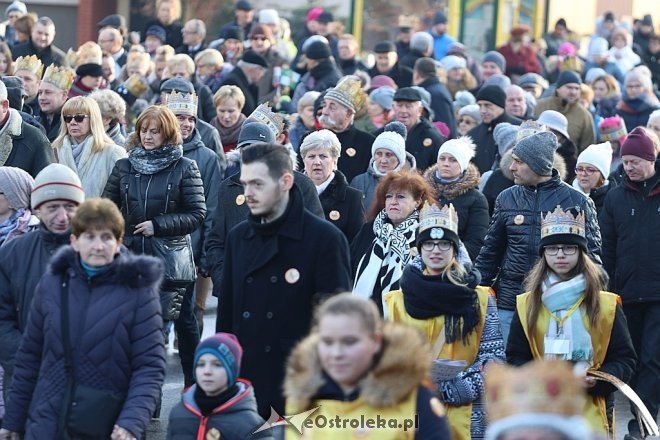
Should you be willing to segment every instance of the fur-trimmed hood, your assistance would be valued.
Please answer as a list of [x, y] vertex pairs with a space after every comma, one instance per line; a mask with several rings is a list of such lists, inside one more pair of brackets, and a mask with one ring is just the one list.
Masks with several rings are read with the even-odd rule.
[[452, 200], [457, 198], [466, 193], [471, 189], [478, 187], [481, 175], [475, 165], [470, 162], [461, 180], [448, 184], [443, 184], [437, 181], [435, 175], [440, 165], [435, 164], [424, 173], [424, 177], [433, 189], [436, 198], [444, 197], [448, 200]]
[[[157, 258], [145, 255], [133, 255], [122, 246], [122, 250], [111, 264], [106, 277], [100, 276], [100, 282], [105, 282], [121, 284], [125, 285], [131, 288], [157, 288], [161, 281], [164, 271], [164, 266], [161, 260]], [[79, 263], [79, 255], [70, 245], [61, 247], [53, 256], [49, 265], [49, 273], [57, 275], [61, 275], [70, 270], [82, 273], [82, 269]]]
[[[359, 384], [360, 395], [368, 405], [376, 407], [386, 407], [394, 405], [402, 401], [425, 380], [431, 367], [430, 345], [421, 333], [410, 327], [392, 322], [386, 322], [383, 326], [383, 346], [373, 368]], [[317, 348], [319, 341], [319, 335], [311, 334], [297, 345], [288, 360], [284, 387], [287, 404], [298, 410], [310, 409], [316, 395], [325, 382]]]
[[[509, 149], [502, 157], [500, 161], [499, 167], [503, 175], [509, 180], [513, 181], [513, 176], [509, 168], [513, 160], [512, 155], [512, 149]], [[555, 152], [554, 157], [553, 168], [557, 170], [561, 179], [561, 180], [565, 180], [567, 173], [566, 160], [559, 154]]]

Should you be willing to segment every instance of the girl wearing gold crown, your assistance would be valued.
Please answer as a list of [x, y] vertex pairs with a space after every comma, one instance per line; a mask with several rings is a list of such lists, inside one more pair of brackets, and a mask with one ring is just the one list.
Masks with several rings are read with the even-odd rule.
[[478, 273], [459, 261], [458, 217], [452, 204], [441, 207], [426, 204], [420, 215], [420, 225], [417, 241], [418, 256], [404, 270], [400, 283], [401, 289], [384, 295], [390, 319], [417, 327], [426, 336], [433, 346], [432, 353], [434, 361], [431, 377], [447, 409], [447, 415], [454, 440], [482, 439], [485, 432], [485, 420], [486, 412], [481, 400], [484, 390], [483, 369], [486, 364], [492, 361], [504, 362], [504, 347], [495, 302], [486, 289], [477, 286], [480, 280]]
[[296, 346], [288, 361], [284, 387], [288, 418], [295, 427], [295, 417], [304, 418], [302, 436], [291, 426], [286, 427], [286, 439], [343, 440], [358, 439], [399, 440], [447, 440], [451, 438], [441, 403], [423, 383], [429, 371], [429, 345], [419, 332], [408, 326], [390, 322], [383, 322], [374, 303], [346, 292], [332, 297], [320, 306], [316, 314], [316, 324], [309, 335]]
[[[528, 292], [518, 296], [507, 346], [507, 357], [509, 364], [522, 365], [534, 359], [561, 359], [580, 364], [589, 370], [606, 372], [625, 382], [629, 380], [635, 368], [636, 356], [628, 330], [626, 321], [617, 295], [605, 291], [600, 269], [587, 255], [587, 242], [585, 236], [585, 222], [583, 213], [574, 214], [557, 207], [554, 212], [548, 214], [542, 219], [539, 252], [541, 257], [526, 279], [525, 286]], [[605, 407], [605, 398], [616, 389], [608, 382], [597, 382], [591, 377], [586, 376], [584, 381], [590, 396], [583, 412], [594, 430], [605, 433], [610, 429]]]

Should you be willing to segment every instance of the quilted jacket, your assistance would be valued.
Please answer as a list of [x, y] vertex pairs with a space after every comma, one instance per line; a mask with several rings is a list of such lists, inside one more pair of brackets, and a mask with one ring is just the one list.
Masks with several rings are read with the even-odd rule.
[[601, 236], [594, 205], [592, 200], [562, 181], [557, 170], [553, 170], [553, 174], [551, 179], [535, 187], [520, 185], [515, 185], [501, 192], [496, 200], [494, 211], [483, 246], [476, 260], [476, 268], [481, 272], [483, 285], [493, 286], [497, 294], [498, 308], [514, 311], [516, 304], [516, 296], [524, 291], [522, 285], [525, 276], [533, 266], [539, 256], [539, 247], [542, 216], [560, 206], [564, 209], [573, 208], [585, 213], [586, 231], [589, 255], [596, 263], [601, 264]]
[[14, 377], [3, 427], [15, 432], [25, 432], [25, 439], [55, 439], [67, 380], [65, 369], [61, 325], [61, 284], [66, 273], [69, 279], [70, 331], [74, 378], [78, 383], [110, 392], [125, 401], [116, 423], [138, 438], [142, 437], [158, 400], [165, 373], [165, 354], [162, 335], [162, 320], [157, 289], [164, 268], [158, 260], [147, 256], [118, 255], [106, 271], [90, 279], [80, 265], [78, 254], [68, 245], [56, 253], [52, 260], [48, 273], [44, 275], [36, 291], [26, 330], [17, 353]]

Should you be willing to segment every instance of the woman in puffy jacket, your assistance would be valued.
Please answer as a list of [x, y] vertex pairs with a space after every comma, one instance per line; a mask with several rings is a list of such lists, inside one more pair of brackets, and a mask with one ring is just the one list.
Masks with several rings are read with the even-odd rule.
[[[183, 157], [182, 140], [177, 120], [172, 111], [163, 106], [151, 106], [141, 113], [136, 122], [136, 131], [127, 138], [126, 144], [130, 156], [117, 162], [104, 191], [103, 196], [112, 200], [120, 209], [126, 222], [124, 243], [133, 253], [154, 255], [153, 240], [163, 237], [170, 239], [189, 235], [202, 224], [206, 214], [204, 191], [199, 169], [194, 161]], [[163, 316], [166, 321], [176, 319], [181, 297], [186, 287], [166, 279], [161, 289], [161, 300], [163, 308]]]

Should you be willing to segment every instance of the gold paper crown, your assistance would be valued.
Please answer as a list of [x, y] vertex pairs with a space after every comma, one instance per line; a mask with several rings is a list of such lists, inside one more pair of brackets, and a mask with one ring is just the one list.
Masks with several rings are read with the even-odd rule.
[[362, 88], [360, 80], [354, 76], [347, 76], [340, 80], [335, 87], [329, 90], [324, 97], [325, 100], [333, 100], [351, 109], [356, 113], [363, 107], [367, 99], [367, 95]]
[[491, 364], [487, 370], [485, 381], [488, 418], [491, 423], [508, 417], [529, 414], [551, 414], [568, 417], [582, 415], [586, 399], [581, 379], [575, 375], [571, 366], [568, 362], [556, 360], [539, 360], [527, 364], [521, 367], [513, 367], [501, 364]]
[[96, 43], [92, 41], [88, 41], [80, 46], [76, 52], [69, 51], [67, 55], [71, 67], [76, 68], [81, 65], [91, 63], [101, 65], [102, 63], [102, 55], [103, 55], [101, 47]]
[[47, 67], [42, 79], [43, 82], [47, 82], [52, 84], [57, 87], [63, 91], [67, 91], [71, 88], [73, 81], [73, 72], [69, 68], [63, 67], [59, 67], [54, 64]]
[[17, 58], [14, 62], [14, 74], [19, 70], [25, 70], [30, 72], [37, 76], [40, 80], [43, 73], [43, 64], [39, 58], [35, 55], [31, 55], [29, 56], [22, 56]]
[[284, 131], [284, 117], [281, 115], [272, 111], [271, 107], [266, 103], [262, 103], [250, 114], [246, 120], [246, 122], [250, 121], [259, 122], [265, 124], [273, 133], [276, 138]]
[[539, 122], [532, 120], [525, 120], [519, 127], [516, 137], [516, 144], [523, 139], [540, 132], [547, 131], [547, 127]]
[[431, 228], [436, 228], [438, 227], [450, 230], [456, 234], [458, 234], [458, 215], [452, 204], [446, 205], [441, 208], [438, 205], [425, 202], [420, 213], [419, 229], [419, 233]]
[[139, 97], [148, 90], [148, 85], [145, 80], [141, 76], [137, 74], [132, 74], [124, 83], [126, 88], [134, 97]]
[[571, 234], [578, 235], [582, 237], [586, 237], [585, 230], [585, 217], [583, 212], [579, 212], [575, 217], [570, 211], [565, 211], [558, 205], [553, 212], [548, 212], [546, 216], [542, 219], [541, 226], [541, 237], [542, 239], [548, 236], [560, 234]]
[[165, 96], [165, 103], [168, 108], [173, 111], [174, 114], [179, 115], [197, 116], [198, 100], [198, 96], [194, 93], [183, 93], [172, 90], [172, 92]]

